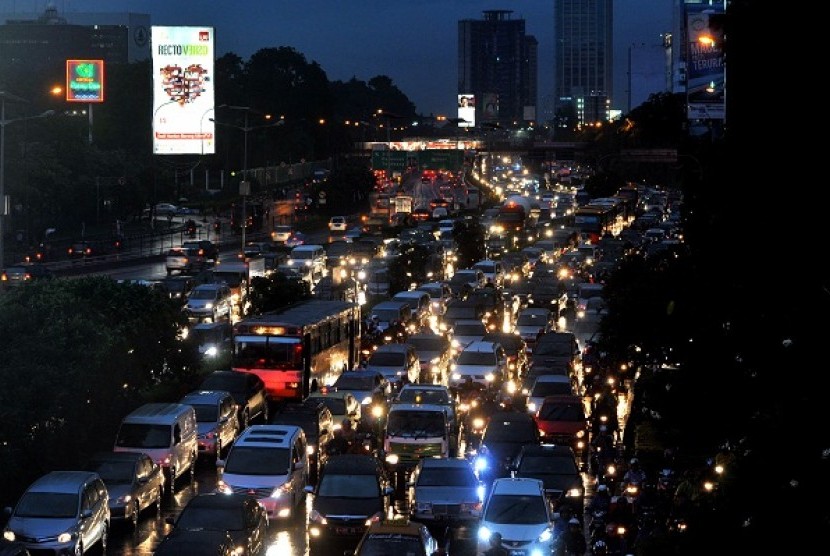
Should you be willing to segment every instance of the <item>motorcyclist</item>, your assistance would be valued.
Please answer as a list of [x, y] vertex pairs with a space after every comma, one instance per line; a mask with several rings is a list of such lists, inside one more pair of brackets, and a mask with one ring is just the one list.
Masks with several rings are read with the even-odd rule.
[[484, 551], [484, 556], [509, 556], [509, 551], [502, 546], [502, 537], [500, 533], [494, 532], [490, 537], [489, 543], [490, 545], [488, 549]]
[[638, 487], [642, 487], [646, 480], [646, 472], [641, 468], [639, 460], [635, 457], [630, 460], [628, 469], [627, 470], [623, 477], [623, 483], [626, 485], [637, 485]]
[[564, 556], [583, 556], [587, 550], [587, 545], [579, 518], [574, 517], [568, 520], [568, 526], [559, 539], [557, 554]]
[[588, 513], [600, 511], [607, 513], [610, 511], [611, 503], [611, 496], [607, 486], [601, 483], [597, 488], [596, 493], [587, 507]]
[[355, 441], [356, 435], [351, 420], [347, 418], [342, 421], [341, 428], [335, 432], [335, 434], [330, 446], [331, 452], [334, 454], [343, 454], [348, 453]]

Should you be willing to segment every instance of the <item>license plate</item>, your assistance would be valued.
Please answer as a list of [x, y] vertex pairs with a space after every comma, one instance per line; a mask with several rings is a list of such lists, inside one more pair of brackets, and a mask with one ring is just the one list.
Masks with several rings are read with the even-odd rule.
[[358, 529], [353, 527], [336, 527], [335, 530], [336, 534], [343, 535], [353, 535], [358, 534]]

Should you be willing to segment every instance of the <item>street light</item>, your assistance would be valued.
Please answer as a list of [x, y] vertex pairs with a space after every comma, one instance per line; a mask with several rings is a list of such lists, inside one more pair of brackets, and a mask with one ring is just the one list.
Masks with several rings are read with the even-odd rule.
[[52, 115], [54, 111], [50, 110], [37, 115], [10, 119], [6, 119], [6, 102], [27, 103], [25, 99], [0, 90], [0, 268], [4, 267], [4, 218], [7, 214], [8, 208], [8, 203], [6, 203], [4, 182], [5, 178], [5, 129], [8, 124], [21, 121], [45, 117]]
[[252, 130], [280, 126], [286, 123], [284, 119], [268, 124], [252, 126], [249, 125], [249, 113], [253, 109], [247, 106], [221, 105], [215, 108], [226, 108], [244, 111], [244, 126], [239, 126], [232, 124], [217, 121], [213, 118], [209, 118], [210, 121], [217, 125], [234, 128], [244, 132], [243, 157], [243, 179], [240, 184], [240, 196], [242, 196], [242, 251], [244, 252], [246, 241], [247, 216], [246, 211], [246, 198], [250, 193], [250, 186], [248, 180], [248, 132]]

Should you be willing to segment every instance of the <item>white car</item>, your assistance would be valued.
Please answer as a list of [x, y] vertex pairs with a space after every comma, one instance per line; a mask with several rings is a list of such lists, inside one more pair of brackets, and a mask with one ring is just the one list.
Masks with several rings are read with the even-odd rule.
[[457, 357], [455, 361], [451, 366], [450, 387], [457, 387], [469, 377], [475, 382], [486, 386], [499, 381], [503, 376], [507, 361], [505, 350], [500, 344], [486, 341], [477, 341], [467, 346]]
[[543, 481], [532, 478], [499, 478], [494, 481], [486, 500], [478, 531], [478, 554], [484, 553], [489, 549], [491, 536], [496, 533], [501, 534], [501, 547], [512, 554], [515, 547], [521, 547], [522, 553], [529, 556], [551, 554], [553, 541], [553, 516], [550, 506], [545, 497]]
[[346, 217], [342, 216], [332, 216], [328, 224], [329, 230], [333, 232], [345, 232], [347, 229], [347, 222]]

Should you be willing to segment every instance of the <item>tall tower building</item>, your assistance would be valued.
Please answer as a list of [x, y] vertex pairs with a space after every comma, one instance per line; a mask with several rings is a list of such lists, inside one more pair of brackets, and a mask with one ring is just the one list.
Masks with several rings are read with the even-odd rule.
[[612, 95], [613, 73], [612, 0], [554, 0], [555, 78], [554, 88], [557, 103], [555, 120], [556, 127], [572, 129], [579, 126], [608, 120]]
[[483, 12], [484, 20], [459, 20], [458, 56], [459, 62], [458, 95], [475, 95], [476, 120], [480, 122], [501, 123], [506, 125], [535, 119], [537, 100], [537, 40], [532, 36], [525, 34], [525, 19], [511, 19], [512, 10], [488, 10]]

